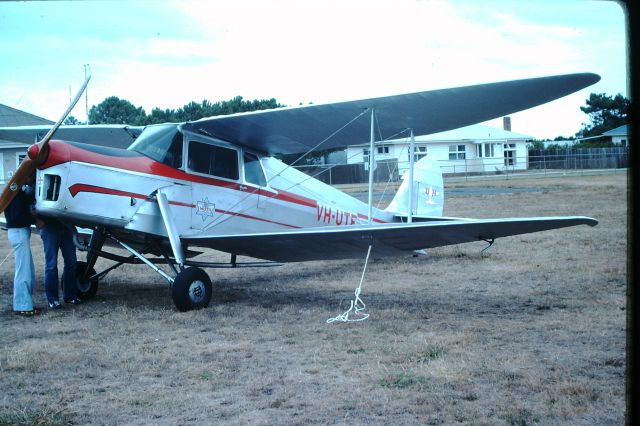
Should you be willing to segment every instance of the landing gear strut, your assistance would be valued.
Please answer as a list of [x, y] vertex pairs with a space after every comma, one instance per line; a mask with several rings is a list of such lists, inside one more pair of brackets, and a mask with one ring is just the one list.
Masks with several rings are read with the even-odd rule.
[[88, 277], [92, 277], [97, 274], [93, 268], [87, 269], [88, 265], [84, 262], [78, 261], [76, 265], [76, 285], [78, 294], [81, 299], [88, 299], [94, 297], [98, 289], [98, 282], [99, 282], [97, 278], [85, 278]]

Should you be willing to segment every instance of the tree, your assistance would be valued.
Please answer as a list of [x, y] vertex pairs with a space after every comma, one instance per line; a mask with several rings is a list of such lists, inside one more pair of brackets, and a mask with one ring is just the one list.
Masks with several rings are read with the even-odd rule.
[[79, 125], [84, 124], [78, 120], [78, 119], [71, 115], [64, 120], [63, 124], [66, 125]]
[[628, 115], [630, 111], [631, 102], [619, 93], [614, 97], [608, 96], [604, 93], [600, 94], [591, 93], [589, 97], [586, 101], [586, 106], [580, 107], [581, 110], [589, 116], [590, 124], [585, 124], [581, 130], [575, 136], [581, 138], [596, 136], [600, 135], [605, 132], [628, 123]]
[[154, 108], [148, 116], [141, 107], [136, 107], [128, 101], [113, 96], [106, 99], [98, 105], [92, 107], [89, 113], [89, 124], [117, 124], [144, 125], [174, 122], [194, 121], [202, 118], [220, 115], [226, 115], [241, 112], [245, 112], [283, 107], [284, 105], [278, 103], [275, 98], [249, 101], [245, 101], [240, 95], [230, 100], [213, 103], [205, 99], [200, 103], [193, 101], [176, 110]]
[[89, 112], [89, 124], [118, 124], [141, 125], [145, 124], [146, 118], [145, 111], [140, 107], [136, 107], [128, 101], [120, 99], [116, 96], [112, 96], [107, 98], [97, 106], [92, 106]]

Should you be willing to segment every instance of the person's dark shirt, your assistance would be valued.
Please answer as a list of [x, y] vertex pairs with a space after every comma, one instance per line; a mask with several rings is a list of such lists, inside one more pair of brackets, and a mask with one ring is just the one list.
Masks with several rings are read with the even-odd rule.
[[31, 212], [31, 206], [34, 201], [34, 197], [33, 193], [29, 194], [26, 193], [20, 188], [17, 194], [5, 210], [4, 212], [7, 224], [7, 228], [22, 228], [29, 227], [35, 223], [35, 218]]

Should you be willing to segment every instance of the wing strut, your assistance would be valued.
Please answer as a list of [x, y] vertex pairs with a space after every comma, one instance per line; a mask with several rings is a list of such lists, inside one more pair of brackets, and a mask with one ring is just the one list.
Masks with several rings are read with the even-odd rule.
[[371, 120], [370, 137], [369, 160], [369, 171], [368, 194], [368, 218], [369, 224], [373, 223], [372, 217], [373, 215], [373, 208], [372, 204], [373, 190], [374, 166], [375, 166], [375, 152], [374, 147], [375, 143], [374, 124], [375, 115], [375, 111], [372, 107], [371, 112]]
[[414, 180], [414, 166], [415, 140], [413, 128], [411, 128], [410, 133], [410, 137], [409, 156], [410, 160], [409, 167], [409, 204], [407, 208], [408, 214], [408, 223], [413, 223], [413, 200], [414, 194], [413, 190]]

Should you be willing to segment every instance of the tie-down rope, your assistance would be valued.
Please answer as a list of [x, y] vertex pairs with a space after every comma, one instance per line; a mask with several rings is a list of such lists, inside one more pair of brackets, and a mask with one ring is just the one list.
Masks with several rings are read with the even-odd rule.
[[[342, 314], [335, 317], [327, 319], [328, 324], [335, 322], [351, 322], [362, 321], [368, 318], [369, 314], [361, 312], [367, 307], [359, 297], [364, 279], [365, 273], [369, 258], [372, 246], [369, 245], [359, 286], [356, 289], [354, 298], [351, 302], [350, 308]], [[348, 316], [352, 313], [361, 317], [353, 319]]]

